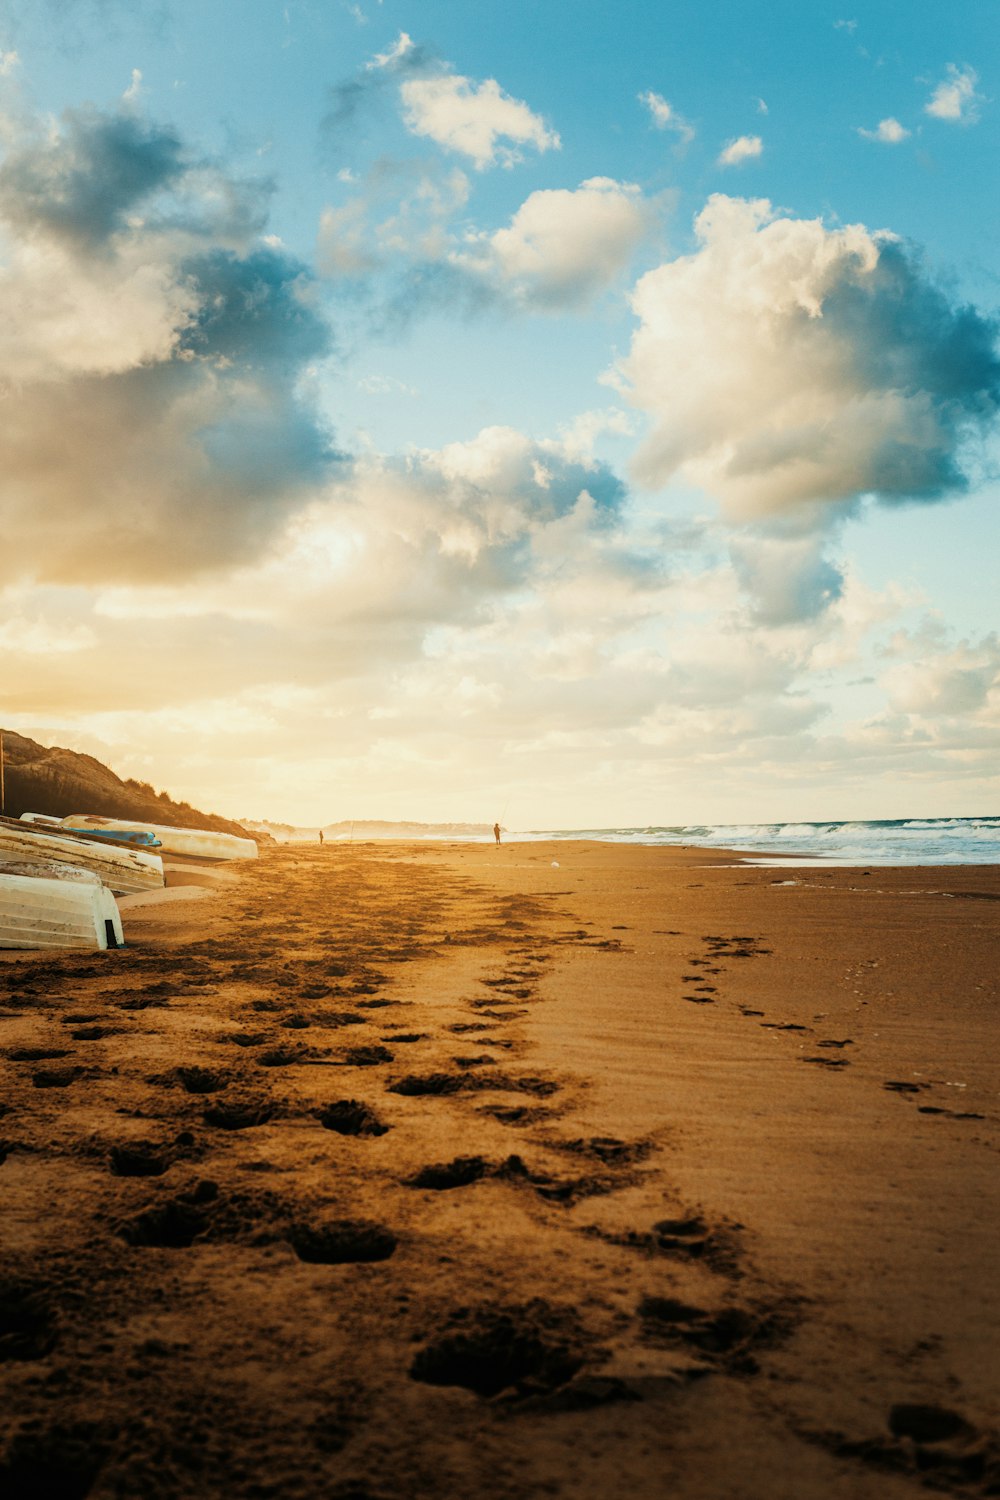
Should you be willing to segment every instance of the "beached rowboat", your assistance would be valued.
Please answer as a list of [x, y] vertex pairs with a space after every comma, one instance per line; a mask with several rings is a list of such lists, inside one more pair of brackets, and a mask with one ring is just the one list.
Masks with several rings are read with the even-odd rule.
[[116, 829], [78, 828], [66, 827], [65, 832], [97, 840], [147, 849], [161, 848], [161, 842], [153, 833], [132, 829]]
[[153, 834], [160, 843], [164, 855], [220, 860], [253, 859], [258, 858], [258, 847], [254, 840], [206, 830], [135, 822], [90, 815], [75, 814], [62, 820], [63, 827], [81, 832], [103, 829], [147, 832]]
[[27, 824], [14, 820], [0, 819], [0, 859], [37, 863], [51, 860], [95, 873], [109, 890], [117, 894], [128, 894], [162, 888], [164, 884], [163, 863], [158, 854], [70, 835], [68, 830], [54, 829], [47, 825]]
[[79, 949], [103, 950], [124, 945], [120, 915], [113, 895], [101, 884], [3, 874], [0, 878], [0, 949]]
[[33, 861], [0, 858], [0, 875], [14, 875], [25, 878], [58, 879], [77, 884], [99, 887], [103, 884], [99, 875], [81, 867], [76, 867], [53, 859]]

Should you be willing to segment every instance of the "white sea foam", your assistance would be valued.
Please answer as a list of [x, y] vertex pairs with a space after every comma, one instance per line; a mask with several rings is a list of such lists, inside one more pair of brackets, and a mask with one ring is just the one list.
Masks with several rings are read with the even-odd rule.
[[893, 865], [1000, 864], [1000, 817], [987, 816], [972, 818], [911, 819], [907, 820], [798, 822], [761, 824], [697, 825], [633, 828], [558, 830], [536, 830], [504, 835], [510, 841], [549, 839], [591, 839], [619, 843], [728, 848], [764, 855], [770, 865], [794, 852], [838, 864]]

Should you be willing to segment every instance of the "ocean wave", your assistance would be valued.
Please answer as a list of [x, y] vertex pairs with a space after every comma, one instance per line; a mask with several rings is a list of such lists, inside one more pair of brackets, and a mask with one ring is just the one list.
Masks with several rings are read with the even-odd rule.
[[708, 847], [731, 848], [764, 856], [815, 855], [841, 863], [893, 865], [989, 864], [1000, 863], [1000, 817], [982, 816], [973, 818], [820, 821], [756, 824], [672, 825], [606, 829], [540, 830], [509, 836], [514, 839], [592, 839], [606, 842], [657, 845], [693, 844]]

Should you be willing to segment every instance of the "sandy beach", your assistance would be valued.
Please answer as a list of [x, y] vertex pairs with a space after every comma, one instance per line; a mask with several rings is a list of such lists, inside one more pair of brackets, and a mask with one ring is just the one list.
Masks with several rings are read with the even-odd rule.
[[271, 847], [253, 867], [175, 868], [164, 896], [122, 901], [128, 948], [112, 954], [0, 954], [0, 1411], [0, 1486], [8, 1499], [407, 1500], [411, 1497], [723, 1500], [887, 1500], [926, 1493], [1000, 1494], [1000, 1373], [998, 984], [1000, 873], [997, 868], [750, 868], [723, 852], [562, 842], [503, 845], [382, 843]]

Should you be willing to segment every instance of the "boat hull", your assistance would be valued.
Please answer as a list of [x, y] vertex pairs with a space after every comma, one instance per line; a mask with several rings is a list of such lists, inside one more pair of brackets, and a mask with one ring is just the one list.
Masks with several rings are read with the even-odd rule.
[[73, 815], [63, 819], [63, 826], [82, 832], [102, 829], [146, 832], [154, 835], [159, 842], [163, 855], [222, 860], [253, 859], [258, 858], [258, 846], [254, 840], [206, 830], [176, 827], [107, 818], [94, 815]]
[[52, 860], [94, 872], [109, 890], [117, 894], [129, 894], [161, 888], [164, 884], [163, 863], [158, 854], [61, 835], [58, 830], [9, 821], [0, 825], [0, 859], [37, 863]]
[[120, 915], [113, 895], [105, 886], [71, 881], [5, 874], [0, 876], [0, 948], [37, 950], [48, 949], [76, 949], [103, 950], [124, 946]]

